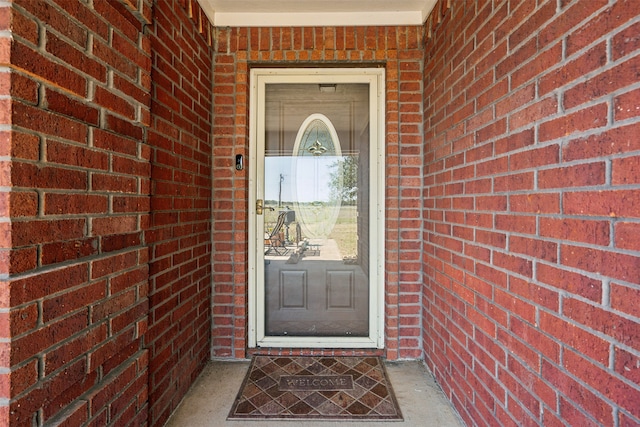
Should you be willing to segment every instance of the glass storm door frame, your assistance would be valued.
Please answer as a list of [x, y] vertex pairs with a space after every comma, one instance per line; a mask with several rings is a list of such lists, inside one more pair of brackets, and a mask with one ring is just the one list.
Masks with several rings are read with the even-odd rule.
[[[285, 69], [253, 68], [250, 74], [250, 140], [248, 170], [249, 180], [248, 228], [249, 233], [248, 252], [249, 271], [248, 282], [248, 347], [329, 348], [384, 348], [384, 274], [385, 256], [384, 239], [385, 209], [385, 149], [384, 145], [385, 133], [385, 68], [317, 68]], [[356, 337], [340, 336], [327, 337], [319, 336], [267, 336], [265, 332], [265, 260], [263, 240], [265, 230], [263, 216], [257, 213], [257, 200], [264, 201], [265, 129], [265, 88], [269, 84], [351, 84], [369, 84], [370, 159], [369, 164], [369, 217], [370, 221], [369, 238], [369, 335]]]

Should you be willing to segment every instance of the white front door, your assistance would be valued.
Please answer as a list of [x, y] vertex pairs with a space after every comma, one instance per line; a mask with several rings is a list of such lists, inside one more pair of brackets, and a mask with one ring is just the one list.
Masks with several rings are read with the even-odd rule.
[[264, 347], [382, 348], [384, 317], [383, 303], [384, 229], [384, 69], [329, 69], [252, 69], [251, 76], [249, 240], [249, 347]]

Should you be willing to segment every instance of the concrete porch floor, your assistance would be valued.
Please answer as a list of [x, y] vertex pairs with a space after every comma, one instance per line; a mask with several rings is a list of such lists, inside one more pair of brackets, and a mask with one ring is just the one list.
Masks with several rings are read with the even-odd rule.
[[[274, 427], [299, 425], [309, 427], [328, 427], [341, 425], [346, 421], [303, 421], [299, 420], [253, 421], [247, 420], [227, 422], [226, 418], [249, 367], [249, 361], [230, 362], [226, 361], [211, 361], [204, 370], [167, 423], [166, 427], [211, 427], [225, 426]], [[404, 418], [403, 422], [364, 421], [358, 422], [348, 422], [350, 427], [367, 426], [383, 427], [388, 426], [416, 426], [459, 427], [464, 425], [429, 372], [420, 361], [385, 362], [386, 369]]]

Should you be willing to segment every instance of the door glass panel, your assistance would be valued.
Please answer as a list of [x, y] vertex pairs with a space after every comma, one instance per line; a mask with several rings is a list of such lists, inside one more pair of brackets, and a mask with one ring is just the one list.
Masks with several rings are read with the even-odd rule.
[[265, 331], [267, 336], [344, 336], [365, 337], [369, 335], [369, 144], [369, 85], [360, 83], [340, 84], [279, 84], [266, 84], [265, 90], [264, 225], [264, 259]]

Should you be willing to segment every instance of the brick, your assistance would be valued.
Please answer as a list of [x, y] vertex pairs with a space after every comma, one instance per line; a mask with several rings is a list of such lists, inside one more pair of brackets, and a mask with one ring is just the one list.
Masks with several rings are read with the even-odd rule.
[[131, 138], [137, 139], [141, 139], [144, 131], [144, 127], [136, 123], [105, 112], [106, 120], [106, 128], [111, 131], [125, 136]]
[[560, 213], [560, 198], [558, 193], [531, 193], [524, 195], [521, 194], [509, 196], [509, 205], [512, 212], [544, 214], [555, 214]]
[[[47, 37], [46, 48], [48, 52], [63, 61], [68, 65], [102, 83], [106, 83], [107, 77], [107, 68], [102, 64], [90, 56], [86, 55], [84, 51], [78, 49], [51, 32], [47, 32]], [[83, 96], [83, 92], [73, 91], [78, 95]]]
[[141, 267], [135, 270], [126, 272], [110, 279], [110, 289], [112, 293], [117, 293], [126, 289], [130, 287], [135, 284], [145, 283], [147, 279], [148, 275], [148, 269], [145, 267]]
[[18, 125], [31, 130], [44, 133], [79, 143], [86, 144], [88, 131], [87, 126], [76, 121], [60, 115], [55, 114], [30, 106], [17, 102], [13, 102], [12, 120], [13, 124]]
[[533, 265], [532, 261], [523, 258], [515, 255], [511, 255], [495, 251], [493, 255], [493, 261], [495, 266], [503, 268], [511, 271], [518, 274], [528, 277], [532, 277], [533, 273]]
[[51, 4], [43, 2], [39, 2], [19, 1], [18, 3], [39, 20], [46, 22], [48, 26], [71, 40], [78, 45], [82, 47], [86, 47], [88, 30], [77, 24], [67, 16], [61, 12]]
[[76, 239], [84, 237], [86, 224], [84, 219], [70, 220], [61, 219], [59, 220], [25, 221], [15, 222], [12, 225], [12, 243], [16, 246], [25, 246], [34, 244], [64, 240]]
[[[513, 313], [530, 323], [535, 322], [535, 307], [523, 300], [518, 296], [510, 294], [500, 289], [495, 289], [495, 299], [496, 303], [505, 308], [507, 313]], [[500, 343], [504, 340], [500, 339]]]
[[636, 417], [633, 417], [623, 412], [619, 412], [618, 415], [618, 422], [620, 426], [629, 427], [640, 424], [640, 418]]
[[574, 166], [542, 170], [538, 172], [538, 186], [541, 188], [550, 188], [584, 186], [590, 186], [603, 185], [605, 181], [606, 166], [604, 162], [598, 162], [594, 163], [582, 164]]
[[3, 318], [2, 322], [3, 326], [3, 338], [8, 338], [11, 336], [17, 336], [36, 328], [38, 324], [38, 308], [37, 304], [30, 304], [13, 310], [8, 313], [3, 313]]
[[29, 247], [27, 248], [15, 249], [9, 252], [9, 256], [10, 264], [8, 272], [12, 274], [17, 274], [26, 272], [26, 271], [35, 269], [37, 266], [37, 247]]
[[479, 263], [476, 267], [476, 274], [480, 277], [486, 279], [486, 280], [503, 288], [507, 288], [507, 275], [499, 270], [493, 268]]
[[[607, 57], [606, 54], [606, 43], [600, 43], [587, 51], [577, 58], [549, 73], [544, 75], [539, 79], [538, 86], [538, 91], [540, 95], [544, 95], [565, 85], [605, 65]], [[597, 1], [584, 3], [590, 6], [597, 4]], [[554, 31], [553, 27], [546, 27]], [[579, 1], [576, 6], [582, 5]]]
[[528, 129], [517, 133], [511, 132], [510, 131], [509, 135], [495, 142], [495, 154], [498, 155], [503, 154], [507, 152], [519, 149], [532, 145], [534, 142], [534, 133], [532, 129]]
[[637, 323], [596, 306], [573, 299], [565, 298], [563, 305], [563, 313], [577, 322], [611, 337], [615, 340], [623, 344], [631, 347], [640, 348], [638, 336], [640, 331], [637, 327]]
[[83, 311], [38, 329], [27, 334], [16, 340], [16, 345], [11, 355], [13, 363], [27, 359], [65, 339], [80, 332], [88, 325], [87, 310]]
[[20, 42], [14, 41], [11, 47], [11, 53], [12, 63], [18, 69], [26, 72], [30, 74], [39, 76], [60, 86], [82, 97], [86, 96], [87, 84], [86, 79], [74, 71], [33, 50]]
[[149, 199], [146, 197], [128, 197], [113, 197], [113, 209], [114, 213], [139, 212], [149, 212]]
[[552, 67], [560, 62], [562, 58], [562, 42], [559, 42], [534, 56], [529, 60], [524, 61], [521, 67], [512, 74], [511, 79], [511, 83], [513, 87], [518, 87], [534, 79], [538, 76], [546, 73]]
[[13, 281], [12, 284], [11, 303], [15, 306], [26, 303], [83, 283], [87, 281], [88, 277], [88, 270], [86, 265], [80, 264], [76, 265], [61, 267], [45, 273], [41, 273], [36, 276]]
[[534, 178], [533, 173], [529, 172], [531, 173], [514, 174], [502, 177], [496, 177], [494, 181], [494, 191], [499, 192], [529, 190], [533, 190], [533, 180]]
[[[560, 401], [559, 410], [563, 420], [571, 425], [592, 426], [603, 425], [599, 422], [595, 421], [589, 416], [584, 414], [579, 405], [577, 405], [561, 396]], [[594, 411], [603, 412], [611, 412], [611, 408], [607, 407], [606, 403], [597, 397], [590, 395], [594, 399], [587, 403], [592, 407], [603, 406], [603, 410], [599, 408]], [[601, 417], [603, 420], [602, 422], [606, 424], [606, 420], [610, 418], [607, 413], [606, 419], [605, 416]]]
[[141, 242], [141, 233], [128, 233], [124, 234], [119, 234], [103, 236], [101, 238], [101, 252], [109, 252], [116, 251], [127, 248], [132, 247], [139, 246]]
[[551, 23], [541, 30], [538, 36], [538, 42], [541, 47], [545, 46], [553, 41], [563, 37], [566, 33], [571, 31], [575, 26], [592, 15], [594, 12], [607, 5], [606, 0], [595, 0], [586, 2], [574, 2], [565, 10], [561, 14], [557, 14]]
[[[134, 306], [136, 296], [134, 290], [129, 290], [114, 296], [112, 296], [105, 301], [98, 303], [93, 306], [92, 319], [93, 322], [99, 322], [109, 317], [115, 317], [116, 314]], [[134, 319], [138, 316], [130, 316], [130, 319]], [[114, 332], [118, 331], [118, 328], [114, 328]]]
[[17, 187], [36, 188], [41, 188], [45, 189], [49, 188], [60, 189], [87, 190], [87, 172], [83, 171], [58, 167], [52, 167], [14, 161], [12, 164], [12, 174], [11, 176], [13, 185]]
[[97, 260], [91, 262], [91, 276], [92, 280], [119, 272], [133, 267], [137, 265], [137, 251], [130, 251], [121, 254], [109, 256], [103, 259]]
[[640, 143], [635, 136], [640, 130], [640, 124], [633, 123], [628, 125], [606, 130], [602, 133], [583, 138], [572, 140], [564, 144], [563, 149], [563, 161], [571, 161], [599, 157], [630, 152], [640, 149]]
[[617, 248], [634, 250], [636, 251], [640, 250], [640, 225], [637, 223], [630, 223], [620, 222], [615, 224], [615, 238], [614, 243]]
[[[38, 194], [30, 191], [22, 191], [18, 192], [4, 193], [8, 200], [2, 203], [4, 206], [3, 210], [6, 210], [5, 216], [18, 217], [32, 217], [37, 215], [39, 206]], [[8, 204], [8, 207], [4, 204]]]
[[151, 167], [150, 163], [146, 160], [133, 159], [112, 155], [112, 168], [113, 172], [127, 174], [136, 175], [144, 177], [150, 177], [150, 171]]
[[[136, 77], [136, 72], [137, 68], [135, 64], [130, 61], [124, 56], [120, 55], [118, 51], [97, 39], [94, 44], [93, 49], [94, 55], [108, 67], [114, 69], [133, 81]], [[99, 4], [106, 3], [104, 2], [99, 2]]]
[[568, 218], [559, 219], [553, 218], [540, 218], [540, 235], [546, 237], [567, 241], [580, 242], [588, 243], [594, 245], [609, 246], [611, 239], [609, 227], [609, 222], [605, 220], [588, 220]]
[[495, 226], [497, 230], [499, 230], [529, 234], [536, 234], [536, 220], [534, 216], [517, 215], [519, 216], [502, 214], [500, 215], [496, 215], [495, 220]]
[[640, 417], [640, 408], [637, 404], [640, 399], [640, 390], [609, 374], [604, 370], [598, 366], [588, 361], [578, 354], [572, 351], [567, 351], [565, 355], [564, 365], [568, 371], [599, 392], [609, 399], [615, 402], [618, 407], [627, 411], [635, 417]]
[[94, 100], [97, 104], [110, 110], [131, 120], [135, 119], [136, 112], [133, 104], [123, 98], [119, 94], [115, 94], [112, 90], [108, 90], [98, 85], [95, 90]]
[[100, 174], [94, 173], [92, 176], [92, 189], [95, 191], [104, 191], [122, 193], [137, 193], [137, 183], [135, 178], [128, 176], [122, 176], [107, 174]]
[[640, 49], [640, 38], [638, 35], [640, 32], [640, 23], [636, 23], [618, 33], [613, 37], [612, 44], [613, 59], [615, 60], [632, 53]]
[[569, 33], [567, 37], [567, 54], [571, 55], [575, 52], [587, 46], [605, 34], [624, 24], [637, 15], [636, 3], [632, 0], [621, 0], [612, 5], [607, 9], [596, 15], [583, 25], [579, 27], [574, 31]]
[[539, 328], [521, 320], [517, 317], [512, 317], [510, 321], [510, 331], [530, 346], [536, 349], [539, 353], [547, 358], [542, 358], [542, 372], [544, 375], [544, 363], [547, 362], [547, 359], [558, 363], [560, 356], [560, 346], [558, 342], [544, 334]]
[[539, 264], [537, 271], [537, 279], [556, 288], [565, 290], [575, 295], [579, 295], [593, 301], [600, 301], [602, 297], [602, 281], [590, 278], [584, 275], [572, 272], [544, 264]]
[[482, 244], [502, 248], [506, 248], [507, 239], [505, 234], [481, 230], [477, 230], [476, 233], [475, 241]]
[[640, 271], [640, 264], [637, 256], [616, 253], [609, 251], [566, 245], [561, 246], [561, 256], [563, 264], [590, 272], [596, 272], [601, 273], [613, 278], [628, 281], [633, 281]]
[[515, 171], [523, 169], [534, 168], [552, 164], [558, 163], [559, 159], [559, 147], [556, 145], [551, 145], [541, 148], [528, 150], [521, 153], [515, 153], [510, 156], [510, 170]]
[[42, 245], [40, 252], [40, 263], [43, 265], [49, 265], [62, 262], [79, 259], [89, 256], [94, 255], [98, 253], [98, 248], [97, 239], [93, 238], [87, 238], [60, 242], [55, 242]]
[[60, 295], [43, 300], [43, 318], [46, 323], [57, 317], [65, 315], [79, 309], [81, 309], [105, 297], [106, 293], [106, 282], [98, 282], [93, 284], [72, 290]]
[[628, 379], [633, 383], [638, 384], [640, 383], [640, 357], [637, 355], [616, 346], [614, 350], [614, 369], [619, 375]]
[[[150, 56], [142, 49], [137, 44], [137, 33], [135, 39], [129, 40], [125, 37], [120, 36], [117, 32], [113, 34], [111, 42], [112, 47], [119, 53], [137, 65], [142, 70], [150, 70], [151, 61]], [[189, 58], [184, 58], [186, 62]]]
[[84, 400], [68, 406], [63, 412], [56, 420], [56, 424], [60, 427], [70, 427], [78, 425], [82, 425], [88, 421], [88, 403]]
[[[137, 155], [137, 152], [139, 143], [135, 140], [119, 134], [112, 133], [99, 129], [93, 129], [93, 137], [94, 147], [96, 148], [113, 151], [124, 154], [133, 156]], [[149, 143], [155, 143], [150, 135], [149, 136]]]
[[[509, 94], [504, 100], [500, 101], [495, 104], [496, 114], [497, 117], [502, 117], [533, 101], [535, 97], [535, 86], [531, 84]], [[512, 122], [509, 123], [513, 126]]]
[[109, 217], [92, 219], [91, 224], [91, 233], [95, 236], [103, 236], [113, 234], [121, 234], [130, 233], [138, 230], [138, 219], [134, 216], [111, 216]]
[[637, 76], [635, 71], [640, 65], [640, 58], [636, 56], [612, 68], [606, 70], [584, 82], [565, 91], [563, 101], [564, 107], [568, 109], [573, 108], [586, 102], [590, 102], [619, 89], [637, 82]]
[[[510, 74], [517, 68], [523, 64], [526, 60], [535, 57], [537, 48], [535, 39], [532, 39], [521, 46], [514, 50], [512, 47], [509, 47], [509, 54], [504, 54], [501, 58], [502, 61], [496, 65], [496, 79]], [[518, 85], [512, 86], [517, 87]]]
[[581, 353], [602, 364], [607, 363], [609, 351], [609, 346], [606, 341], [575, 325], [574, 323], [545, 312], [541, 312], [539, 324], [541, 330], [560, 341], [569, 347], [575, 349]]
[[10, 92], [14, 99], [20, 99], [32, 104], [36, 104], [38, 101], [38, 91], [40, 84], [35, 80], [29, 76], [27, 76], [17, 73], [11, 73], [10, 82], [11, 85]]
[[32, 360], [23, 365], [22, 367], [16, 368], [11, 372], [10, 379], [11, 382], [10, 387], [10, 395], [14, 395], [16, 396], [36, 384], [38, 377], [38, 368], [36, 360]]
[[6, 29], [11, 30], [14, 35], [19, 35], [35, 45], [39, 44], [39, 38], [38, 23], [29, 17], [24, 16], [23, 14], [8, 8], [4, 8], [6, 15], [11, 15], [11, 17], [7, 16], [5, 19], [9, 21], [6, 25]]
[[636, 317], [640, 317], [640, 308], [637, 303], [637, 298], [640, 294], [640, 290], [634, 287], [630, 287], [615, 283], [612, 283], [610, 287], [610, 304], [612, 308], [621, 312], [629, 314]]
[[512, 235], [509, 238], [509, 246], [510, 252], [518, 253], [530, 256], [539, 260], [544, 260], [553, 263], [557, 262], [558, 254], [558, 244], [554, 242], [551, 242], [539, 239], [534, 239]]
[[564, 194], [563, 201], [564, 213], [571, 215], [579, 215], [600, 216], [636, 218], [640, 217], [640, 190], [629, 189], [629, 190], [592, 191], [574, 192], [568, 192]]
[[99, 110], [95, 107], [89, 105], [79, 100], [56, 91], [51, 90], [47, 88], [45, 92], [45, 96], [47, 108], [51, 111], [57, 113], [72, 117], [83, 122], [96, 126], [98, 124], [99, 116]]
[[[530, 388], [521, 386], [511, 373], [501, 367], [498, 370], [498, 379], [505, 384], [511, 393], [516, 397], [518, 404], [523, 406], [532, 413], [540, 413], [540, 403], [531, 393]], [[516, 413], [516, 419], [523, 419], [525, 418], [524, 414]], [[512, 405], [510, 401], [510, 411], [514, 411], [513, 403]], [[510, 365], [515, 364], [514, 360], [512, 357]]]
[[49, 215], [78, 214], [91, 213], [107, 213], [108, 201], [107, 197], [102, 195], [84, 194], [52, 193], [45, 193], [44, 202], [44, 214]]
[[546, 141], [568, 136], [572, 133], [589, 130], [604, 126], [608, 124], [608, 108], [607, 104], [603, 103], [595, 106], [583, 109], [570, 114], [565, 114], [559, 118], [544, 122], [540, 125], [538, 135], [539, 141]]
[[612, 159], [612, 184], [616, 185], [635, 184], [640, 183], [640, 156], [634, 156], [636, 157], [631, 157], [616, 159]]
[[90, 10], [82, 5], [71, 2], [67, 2], [63, 0], [57, 0], [56, 4], [73, 17], [83, 24], [85, 28], [90, 28], [92, 33], [106, 40], [108, 36], [108, 25], [97, 16]]
[[0, 132], [0, 140], [2, 143], [2, 147], [1, 151], [7, 151], [2, 155], [11, 155], [16, 158], [31, 160], [38, 160], [40, 155], [40, 140], [38, 136], [13, 131], [11, 132]]

